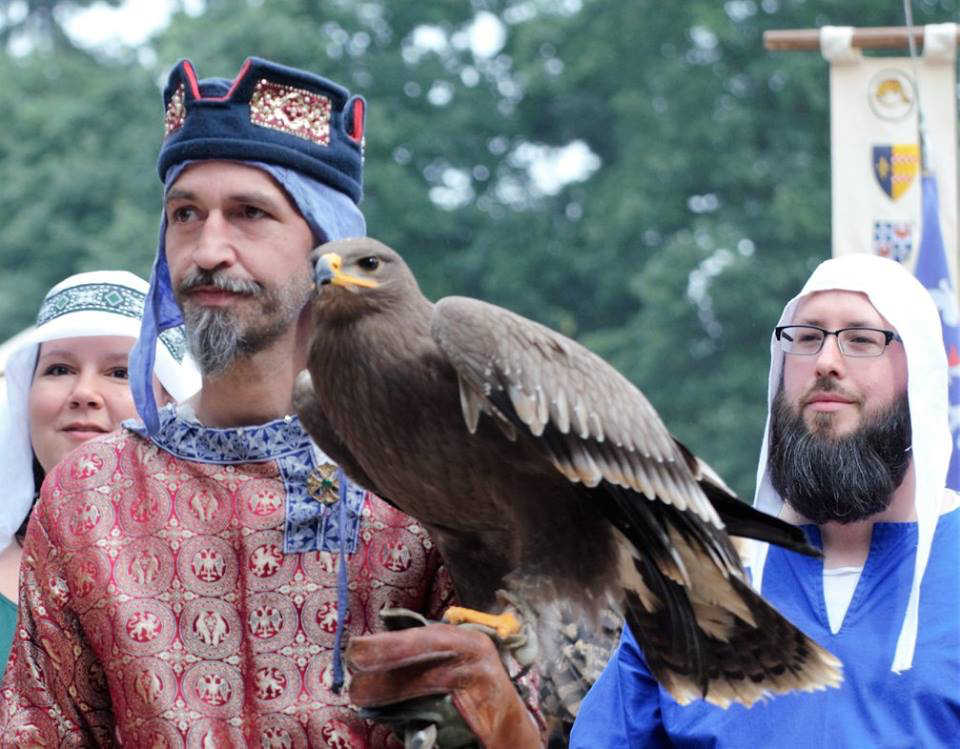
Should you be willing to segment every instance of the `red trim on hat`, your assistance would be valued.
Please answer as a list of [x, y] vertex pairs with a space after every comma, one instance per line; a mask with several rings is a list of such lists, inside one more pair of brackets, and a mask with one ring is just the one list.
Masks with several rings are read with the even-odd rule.
[[201, 99], [197, 77], [194, 69], [189, 60], [185, 60], [183, 64], [183, 69], [188, 82], [194, 99]]
[[234, 79], [227, 93], [222, 97], [209, 99], [212, 101], [222, 101], [230, 99], [234, 91], [240, 83], [245, 77], [250, 67], [252, 62], [251, 58], [247, 58], [240, 70]]
[[245, 77], [252, 63], [251, 58], [247, 58], [240, 70], [233, 80], [226, 94], [220, 97], [205, 97], [201, 96], [195, 71], [189, 61], [185, 61], [184, 68], [191, 86], [194, 100], [200, 100], [213, 102], [226, 101], [231, 98], [235, 90]]
[[364, 123], [364, 101], [358, 98], [354, 100], [353, 107], [352, 129], [349, 134], [352, 139], [357, 142], [361, 141], [363, 137]]

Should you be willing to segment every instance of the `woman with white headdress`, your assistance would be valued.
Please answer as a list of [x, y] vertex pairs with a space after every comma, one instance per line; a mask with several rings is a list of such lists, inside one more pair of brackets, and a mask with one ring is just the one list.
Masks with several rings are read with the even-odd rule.
[[[0, 507], [0, 675], [4, 670], [17, 619], [17, 589], [22, 539], [30, 511], [45, 474], [76, 446], [119, 427], [123, 420], [137, 417], [127, 377], [127, 357], [139, 333], [147, 282], [127, 271], [100, 271], [75, 274], [51, 288], [39, 309], [36, 326], [23, 336], [10, 354], [5, 368], [6, 402], [0, 410], [0, 448], [5, 459], [0, 464], [0, 481], [5, 498]], [[199, 374], [188, 355], [181, 328], [167, 330], [157, 343], [155, 388], [160, 399], [182, 401], [200, 388]]]

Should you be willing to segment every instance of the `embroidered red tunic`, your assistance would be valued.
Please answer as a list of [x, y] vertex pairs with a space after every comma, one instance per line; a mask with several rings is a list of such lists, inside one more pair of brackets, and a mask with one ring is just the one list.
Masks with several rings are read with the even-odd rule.
[[[331, 692], [332, 649], [337, 622], [338, 529], [329, 508], [303, 495], [292, 504], [292, 474], [318, 460], [316, 452], [293, 451], [268, 435], [256, 436], [273, 458], [238, 462], [230, 430], [210, 430], [165, 417], [169, 445], [124, 430], [81, 446], [48, 476], [26, 537], [19, 621], [11, 661], [0, 689], [0, 742], [1, 746], [263, 747], [377, 747], [394, 745], [387, 728], [359, 719], [347, 703], [346, 689], [339, 697]], [[405, 606], [437, 619], [453, 594], [450, 582], [423, 526], [371, 495], [356, 489], [349, 531], [347, 633], [368, 633], [382, 628], [376, 613], [384, 606]], [[184, 459], [188, 444], [199, 459]]]

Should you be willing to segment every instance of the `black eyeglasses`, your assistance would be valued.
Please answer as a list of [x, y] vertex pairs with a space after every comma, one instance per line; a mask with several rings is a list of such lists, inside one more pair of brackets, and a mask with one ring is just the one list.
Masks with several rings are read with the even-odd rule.
[[828, 335], [836, 335], [840, 351], [845, 357], [876, 357], [882, 354], [891, 341], [903, 341], [894, 331], [862, 327], [852, 327], [829, 331], [813, 325], [791, 325], [775, 327], [775, 337], [784, 353], [799, 355], [814, 355], [820, 352]]

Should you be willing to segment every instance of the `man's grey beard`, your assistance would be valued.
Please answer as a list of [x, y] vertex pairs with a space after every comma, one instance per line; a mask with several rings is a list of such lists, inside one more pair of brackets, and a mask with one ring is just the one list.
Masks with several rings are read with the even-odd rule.
[[[772, 407], [768, 466], [773, 487], [794, 510], [818, 525], [831, 521], [845, 524], [865, 519], [886, 509], [892, 500], [893, 494], [904, 478], [910, 459], [911, 429], [908, 397], [906, 392], [887, 408], [867, 418], [850, 434], [835, 438], [809, 429], [800, 412], [786, 401], [781, 384]], [[824, 378], [815, 385], [818, 390], [828, 391], [836, 388], [832, 380]]]
[[[231, 278], [220, 273], [201, 271], [185, 277], [178, 287], [178, 296], [184, 316], [187, 343], [191, 354], [204, 375], [211, 378], [219, 377], [238, 359], [251, 356], [264, 350], [288, 330], [295, 321], [312, 294], [312, 287], [307, 279], [292, 279], [276, 289], [267, 288], [257, 282]], [[260, 311], [251, 321], [245, 322], [229, 309], [192, 305], [184, 293], [197, 286], [209, 286], [253, 297], [259, 301]]]

